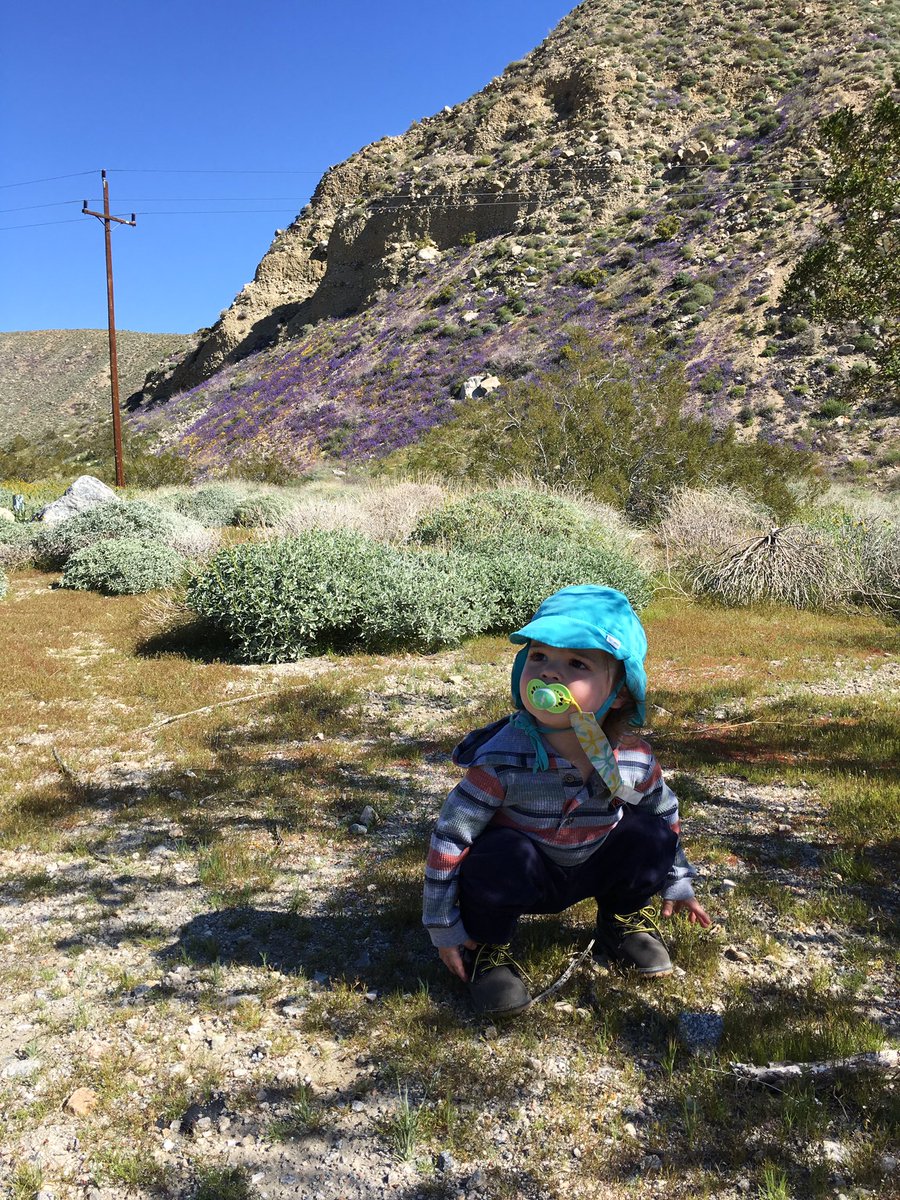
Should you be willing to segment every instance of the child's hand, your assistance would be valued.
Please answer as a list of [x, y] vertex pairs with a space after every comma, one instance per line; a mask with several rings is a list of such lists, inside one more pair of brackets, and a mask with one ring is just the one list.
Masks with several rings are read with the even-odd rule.
[[[438, 948], [439, 956], [447, 968], [464, 982], [468, 982], [468, 976], [466, 972], [458, 945]], [[474, 949], [478, 944], [470, 939], [463, 944], [469, 949]]]
[[688, 913], [688, 918], [691, 923], [699, 923], [702, 928], [707, 928], [712, 924], [712, 920], [695, 897], [688, 900], [673, 901], [667, 900], [663, 902], [661, 914], [664, 918], [670, 918], [674, 912], [684, 911]]

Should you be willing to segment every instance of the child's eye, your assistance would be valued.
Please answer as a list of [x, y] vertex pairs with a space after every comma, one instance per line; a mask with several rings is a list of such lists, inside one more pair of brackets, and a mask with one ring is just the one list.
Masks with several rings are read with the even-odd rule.
[[532, 651], [529, 656], [530, 661], [535, 662], [542, 662], [546, 659], [546, 655], [542, 652], [538, 651]]
[[581, 659], [574, 658], [570, 661], [570, 665], [574, 668], [580, 670], [586, 670], [590, 669], [590, 664]]

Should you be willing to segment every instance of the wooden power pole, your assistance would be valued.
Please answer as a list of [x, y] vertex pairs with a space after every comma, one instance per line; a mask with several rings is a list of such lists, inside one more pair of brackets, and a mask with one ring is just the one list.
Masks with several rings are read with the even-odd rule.
[[122, 445], [114, 303], [111, 242], [111, 223], [136, 226], [136, 214], [132, 212], [130, 220], [112, 216], [109, 207], [109, 194], [107, 172], [102, 170], [103, 204], [104, 211], [100, 213], [89, 210], [87, 199], [83, 203], [83, 213], [97, 218], [104, 223], [107, 284], [109, 351], [112, 403], [113, 436], [114, 446], [116, 483], [117, 487], [123, 487], [125, 483]]

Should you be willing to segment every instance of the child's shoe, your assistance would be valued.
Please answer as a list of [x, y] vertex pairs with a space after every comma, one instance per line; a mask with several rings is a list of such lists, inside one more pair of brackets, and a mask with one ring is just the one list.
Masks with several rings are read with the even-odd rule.
[[480, 944], [474, 950], [464, 949], [462, 954], [469, 978], [468, 986], [473, 1003], [479, 1012], [500, 1016], [513, 1016], [523, 1011], [531, 1003], [531, 997], [521, 978], [521, 970], [512, 958], [507, 945]]
[[637, 911], [623, 914], [598, 911], [595, 935], [595, 956], [598, 951], [604, 952], [612, 961], [634, 969], [640, 974], [647, 977], [658, 977], [670, 974], [673, 968], [670, 957], [661, 933], [654, 919], [654, 910], [649, 905]]

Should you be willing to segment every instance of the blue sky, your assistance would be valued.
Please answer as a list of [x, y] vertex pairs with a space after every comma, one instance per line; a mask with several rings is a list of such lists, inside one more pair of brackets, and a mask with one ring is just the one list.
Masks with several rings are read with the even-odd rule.
[[82, 7], [62, 0], [31, 0], [8, 7], [3, 24], [3, 63], [0, 76], [0, 330], [103, 327], [107, 321], [102, 223], [80, 213], [83, 198], [101, 208], [100, 168], [108, 169], [113, 214], [138, 213], [138, 228], [114, 227], [113, 244], [117, 325], [123, 329], [184, 333], [211, 323], [254, 272], [276, 229], [291, 223], [327, 167], [386, 134], [403, 133], [413, 121], [463, 100], [540, 42], [576, 0], [331, 0], [157, 0]]

